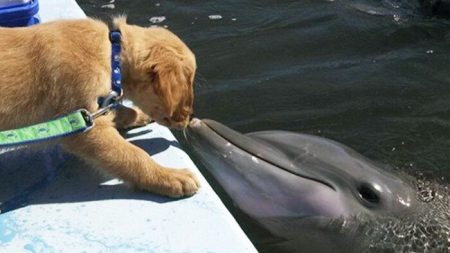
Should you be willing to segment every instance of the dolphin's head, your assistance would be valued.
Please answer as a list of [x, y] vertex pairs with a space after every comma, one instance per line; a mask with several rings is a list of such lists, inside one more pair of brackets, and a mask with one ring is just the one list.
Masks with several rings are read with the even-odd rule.
[[391, 215], [402, 214], [412, 209], [416, 202], [416, 192], [400, 177], [380, 168], [368, 159], [349, 148], [338, 143], [321, 137], [282, 131], [265, 131], [243, 135], [213, 120], [206, 120], [193, 119], [185, 133], [187, 139], [206, 168], [220, 184], [231, 198], [244, 212], [254, 217], [273, 217], [277, 216], [290, 217], [313, 216], [342, 217], [355, 216], [360, 214]]

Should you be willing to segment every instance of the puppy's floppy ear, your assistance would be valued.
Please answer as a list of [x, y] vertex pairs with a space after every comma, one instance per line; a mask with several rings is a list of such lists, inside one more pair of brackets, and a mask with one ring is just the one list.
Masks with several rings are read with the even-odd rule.
[[192, 81], [188, 72], [185, 68], [181, 58], [172, 55], [165, 55], [156, 62], [151, 62], [146, 66], [151, 79], [153, 79], [153, 83], [155, 92], [162, 100], [170, 117], [175, 116], [188, 116], [184, 114], [189, 114], [191, 109], [193, 97], [192, 90]]

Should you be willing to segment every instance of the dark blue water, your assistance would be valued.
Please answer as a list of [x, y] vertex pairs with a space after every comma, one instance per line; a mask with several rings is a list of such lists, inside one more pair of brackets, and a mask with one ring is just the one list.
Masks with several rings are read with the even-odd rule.
[[[445, 185], [450, 182], [450, 21], [424, 16], [417, 1], [385, 0], [369, 0], [249, 1], [167, 1], [129, 0], [103, 1], [77, 0], [88, 15], [107, 20], [113, 14], [127, 13], [129, 22], [145, 26], [152, 25], [151, 17], [165, 17], [158, 25], [166, 26], [182, 38], [197, 56], [198, 72], [195, 90], [195, 113], [197, 117], [215, 119], [243, 132], [271, 129], [282, 129], [319, 135], [344, 143], [374, 160], [389, 164], [414, 175], [423, 173]], [[251, 238], [257, 241], [260, 231], [252, 229], [250, 224], [236, 210], [232, 210]], [[264, 251], [264, 240], [259, 240], [257, 246]]]

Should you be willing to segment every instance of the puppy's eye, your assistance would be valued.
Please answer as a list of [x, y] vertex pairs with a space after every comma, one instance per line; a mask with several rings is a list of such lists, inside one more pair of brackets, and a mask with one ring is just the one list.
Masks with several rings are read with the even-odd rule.
[[156, 67], [156, 65], [155, 65], [151, 66], [151, 67], [149, 71], [149, 77], [151, 83], [152, 81], [152, 83], [156, 81], [157, 77], [157, 74], [155, 69]]
[[151, 83], [154, 83], [156, 79], [156, 73], [154, 72], [150, 72], [149, 77]]

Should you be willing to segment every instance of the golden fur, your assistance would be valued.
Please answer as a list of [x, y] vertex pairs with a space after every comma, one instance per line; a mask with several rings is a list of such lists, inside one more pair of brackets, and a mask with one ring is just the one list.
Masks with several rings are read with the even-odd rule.
[[[56, 116], [82, 108], [94, 112], [98, 109], [97, 98], [108, 94], [111, 87], [111, 68], [110, 64], [111, 50], [108, 27], [103, 22], [91, 19], [81, 19], [46, 23], [27, 28], [0, 28], [0, 130], [11, 129], [48, 120]], [[150, 121], [148, 115], [155, 121], [166, 126], [179, 129], [186, 127], [192, 112], [193, 96], [193, 83], [196, 67], [194, 55], [180, 39], [168, 30], [161, 28], [145, 28], [127, 24], [125, 18], [116, 18], [113, 23], [122, 33], [122, 62], [124, 95], [142, 110], [118, 111], [115, 121], [119, 128], [146, 124]], [[141, 189], [173, 197], [190, 196], [198, 190], [199, 184], [195, 176], [186, 169], [175, 169], [165, 168], [155, 163], [147, 153], [138, 147], [126, 141], [116, 130], [112, 114], [97, 118], [94, 128], [87, 132], [58, 140], [64, 148], [105, 171], [126, 181]]]

